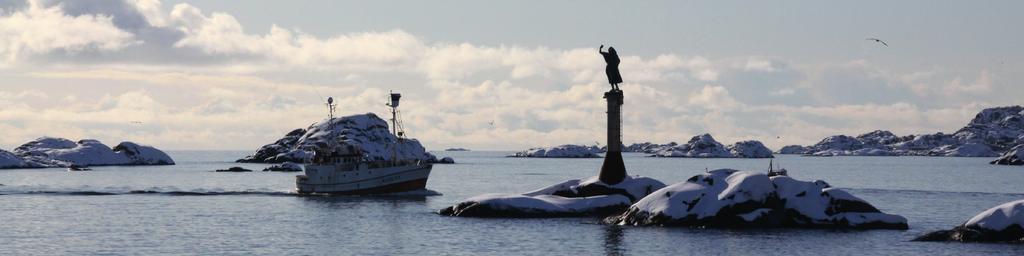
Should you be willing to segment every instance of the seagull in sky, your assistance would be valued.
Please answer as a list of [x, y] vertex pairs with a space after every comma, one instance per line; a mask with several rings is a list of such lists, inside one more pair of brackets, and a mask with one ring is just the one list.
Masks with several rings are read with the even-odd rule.
[[489, 125], [494, 126], [494, 121], [493, 120], [489, 122]]
[[864, 40], [868, 40], [877, 42], [883, 44], [884, 46], [888, 46], [887, 43], [877, 38], [867, 38]]

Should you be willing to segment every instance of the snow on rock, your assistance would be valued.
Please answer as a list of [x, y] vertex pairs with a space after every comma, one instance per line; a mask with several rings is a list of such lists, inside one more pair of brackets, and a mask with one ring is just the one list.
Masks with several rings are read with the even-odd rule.
[[1024, 200], [1018, 200], [1016, 201], [1008, 202], [986, 210], [976, 215], [961, 225], [949, 230], [944, 230], [932, 232], [916, 238], [915, 241], [947, 241], [970, 242], [1003, 242], [1024, 243]]
[[[293, 150], [297, 144], [298, 140], [306, 133], [306, 129], [300, 129], [296, 129], [288, 133], [282, 138], [273, 143], [265, 145], [258, 149], [254, 154], [235, 161], [238, 162], [255, 162], [262, 163], [287, 162], [286, 158], [296, 158], [294, 157], [288, 157], [288, 152], [299, 151], [297, 150]], [[280, 154], [282, 159], [277, 159]]]
[[988, 145], [972, 142], [960, 145], [949, 145], [940, 147], [930, 151], [929, 155], [938, 156], [965, 157], [994, 157], [1000, 155], [991, 149]]
[[621, 225], [647, 225], [713, 227], [799, 227], [824, 228], [907, 229], [907, 220], [901, 216], [883, 213], [865, 201], [819, 180], [812, 182], [795, 180], [787, 176], [768, 176], [762, 173], [727, 169], [719, 169], [691, 177], [685, 182], [674, 184], [656, 191], [635, 203], [625, 212], [620, 215], [606, 218], [604, 222]]
[[133, 164], [156, 165], [173, 165], [174, 161], [167, 154], [162, 151], [150, 146], [141, 145], [131, 142], [122, 142], [113, 148], [113, 151], [123, 153]]
[[783, 147], [776, 152], [779, 154], [804, 154], [808, 153], [809, 150], [805, 147], [798, 145], [788, 145]]
[[398, 160], [420, 160], [429, 161], [436, 158], [425, 150], [418, 140], [412, 139], [406, 139], [400, 140], [392, 134], [388, 127], [388, 123], [372, 113], [368, 113], [323, 120], [311, 125], [306, 129], [297, 129], [290, 132], [276, 142], [263, 146], [252, 155], [240, 159], [235, 162], [274, 163], [291, 162], [304, 163], [309, 161], [312, 157], [315, 149], [332, 145], [348, 145], [357, 148], [363, 152], [366, 159], [372, 161], [391, 160], [393, 151]]
[[995, 157], [1018, 145], [1024, 144], [1024, 107], [1018, 106], [1011, 106], [984, 109], [977, 114], [967, 125], [952, 134], [941, 133], [897, 136], [888, 131], [877, 130], [854, 137], [843, 135], [830, 136], [815, 144], [806, 148], [805, 155], [824, 156], [847, 155], [859, 156], [866, 155], [903, 155], [926, 156], [981, 157]]
[[283, 172], [300, 172], [304, 170], [302, 165], [290, 162], [285, 162], [279, 165], [273, 165], [263, 169], [262, 171]]
[[641, 143], [636, 143], [623, 147], [623, 152], [627, 152], [650, 153], [654, 153], [665, 148], [675, 147], [679, 143], [672, 142], [665, 144], [659, 144], [648, 142]]
[[654, 156], [661, 157], [683, 157], [706, 158], [728, 158], [735, 157], [725, 146], [718, 142], [709, 134], [703, 134], [692, 137], [686, 144], [683, 144], [672, 147], [663, 148], [654, 153]]
[[[73, 165], [84, 166], [125, 165], [173, 165], [174, 161], [164, 152], [152, 147], [140, 145], [132, 142], [122, 142], [113, 149], [96, 140], [84, 139], [77, 142], [62, 138], [42, 137], [15, 148], [14, 154], [24, 163], [18, 167], [5, 167], [0, 163], [0, 168], [47, 167], [65, 167]], [[9, 154], [0, 158], [10, 158]]]
[[552, 217], [568, 217], [606, 215], [625, 209], [635, 201], [665, 186], [662, 182], [646, 177], [627, 177], [620, 183], [613, 185], [603, 184], [597, 176], [584, 180], [571, 180], [522, 194], [485, 194], [469, 198], [458, 204], [442, 209], [438, 213], [442, 215], [464, 217], [491, 217], [514, 218]]
[[1006, 165], [1024, 165], [1024, 144], [1016, 147], [1012, 149], [995, 160], [994, 160], [989, 164]]
[[524, 151], [520, 151], [508, 157], [525, 157], [548, 158], [600, 158], [599, 152], [600, 153], [604, 152], [601, 148], [596, 146], [588, 146], [567, 144], [554, 147], [544, 148], [532, 148]]
[[0, 149], [0, 168], [25, 168], [28, 164], [18, 156], [8, 151]]
[[704, 158], [773, 158], [771, 150], [764, 146], [761, 142], [754, 140], [743, 141], [737, 142], [727, 147], [717, 141], [709, 134], [702, 134], [692, 137], [686, 144], [676, 145], [672, 143], [658, 147], [650, 146], [648, 148], [656, 150], [652, 156], [659, 157], [681, 157]]
[[769, 149], [760, 142], [755, 140], [749, 140], [747, 141], [741, 141], [727, 147], [727, 148], [733, 156], [740, 158], [774, 158], [770, 149]]
[[984, 109], [975, 116], [967, 125], [956, 132], [951, 136], [962, 143], [966, 143], [973, 142], [987, 145], [997, 152], [1004, 152], [1018, 145], [1018, 138], [1024, 135], [1024, 107], [1020, 106], [1009, 106]]

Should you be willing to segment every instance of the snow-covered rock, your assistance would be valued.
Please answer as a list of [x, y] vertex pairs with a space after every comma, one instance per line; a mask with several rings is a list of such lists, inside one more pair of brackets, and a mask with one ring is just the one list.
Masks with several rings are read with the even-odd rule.
[[263, 146], [252, 155], [237, 160], [237, 162], [275, 163], [289, 162], [304, 163], [311, 159], [315, 150], [333, 144], [349, 145], [362, 151], [367, 160], [376, 161], [391, 160], [393, 152], [398, 160], [419, 160], [428, 161], [436, 157], [426, 151], [417, 139], [406, 139], [400, 140], [392, 134], [388, 127], [388, 123], [373, 113], [368, 113], [323, 120], [311, 125], [306, 129], [297, 129], [290, 132], [274, 143]]
[[755, 140], [750, 140], [746, 141], [741, 141], [727, 147], [727, 148], [734, 157], [743, 158], [773, 158], [773, 155], [770, 149], [769, 149], [760, 142]]
[[681, 157], [704, 158], [773, 158], [771, 150], [764, 146], [761, 142], [754, 140], [743, 141], [737, 142], [727, 147], [717, 141], [709, 134], [702, 134], [692, 137], [686, 144], [672, 145], [676, 143], [667, 144], [659, 147], [651, 146], [647, 148], [655, 150], [652, 156], [659, 157]]
[[654, 153], [654, 156], [661, 157], [683, 157], [706, 158], [728, 158], [735, 157], [725, 146], [718, 142], [709, 134], [703, 134], [692, 137], [686, 144], [683, 144], [672, 147], [663, 148]]
[[548, 158], [601, 158], [599, 154], [603, 152], [602, 148], [595, 146], [588, 146], [567, 144], [558, 146], [546, 148], [532, 148], [524, 151], [520, 151], [508, 157], [525, 157]]
[[950, 145], [944, 146], [934, 149], [929, 152], [929, 155], [936, 156], [965, 157], [992, 157], [999, 156], [999, 154], [992, 150], [992, 148], [984, 144], [973, 142], [969, 142], [961, 145]]
[[[846, 155], [860, 156], [865, 155], [903, 155], [926, 156], [981, 157], [994, 157], [1006, 152], [1014, 146], [1024, 144], [1024, 107], [1018, 106], [987, 108], [980, 112], [964, 127], [952, 134], [943, 133], [897, 136], [890, 132], [878, 130], [853, 137], [842, 135], [829, 136], [814, 145], [806, 147], [805, 155], [823, 156]], [[794, 147], [792, 152], [798, 151]]]
[[887, 145], [894, 143], [899, 142], [901, 138], [889, 131], [881, 130], [876, 130], [871, 132], [859, 135], [855, 139], [860, 142], [862, 148], [881, 148]]
[[166, 153], [151, 146], [141, 145], [131, 142], [121, 142], [112, 149], [116, 152], [121, 153], [128, 158], [130, 163], [134, 164], [151, 165], [173, 165], [174, 163], [172, 159]]
[[885, 149], [873, 148], [863, 148], [855, 150], [846, 150], [832, 149], [821, 151], [816, 152], [807, 155], [814, 156], [896, 156], [896, 154], [890, 151]]
[[915, 241], [947, 241], [970, 242], [1003, 242], [1024, 243], [1024, 200], [1018, 200], [1005, 203], [995, 207], [986, 210], [976, 215], [962, 224], [950, 230], [944, 230], [929, 233], [915, 239]]
[[952, 135], [955, 139], [962, 143], [974, 142], [987, 145], [997, 152], [1004, 152], [1019, 144], [1018, 139], [1024, 135], [1024, 107], [1020, 106], [1009, 106], [984, 109], [975, 116], [967, 125], [956, 132]]
[[620, 215], [606, 218], [604, 222], [621, 225], [648, 225], [714, 227], [783, 227], [908, 229], [907, 220], [901, 216], [883, 213], [865, 201], [850, 194], [843, 190], [835, 188], [820, 180], [812, 182], [800, 181], [783, 175], [768, 177], [765, 173], [720, 169], [691, 177], [685, 182], [674, 184], [654, 192], [634, 204], [625, 212]]
[[779, 154], [804, 154], [808, 153], [809, 150], [805, 147], [798, 145], [788, 145], [783, 147], [776, 152]]
[[636, 143], [623, 147], [623, 152], [651, 153], [654, 153], [665, 148], [675, 147], [679, 143], [672, 142], [665, 144], [659, 144], [648, 142], [644, 142], [642, 143]]
[[1024, 165], [1024, 144], [1016, 147], [1012, 149], [995, 160], [994, 160], [989, 164], [1006, 165]]
[[547, 187], [522, 194], [485, 194], [469, 198], [458, 204], [442, 209], [438, 213], [442, 215], [465, 217], [499, 217], [510, 218], [590, 216], [611, 214], [626, 208], [635, 201], [665, 186], [662, 182], [646, 177], [627, 177], [620, 183], [613, 185], [604, 184], [596, 176], [585, 180], [570, 180]]
[[8, 151], [0, 149], [0, 169], [5, 168], [23, 168], [27, 167], [27, 163], [22, 159], [16, 155]]
[[844, 135], [834, 135], [825, 138], [816, 144], [810, 147], [815, 151], [835, 150], [840, 151], [848, 151], [857, 150], [863, 148], [864, 143], [860, 141], [856, 138]]
[[283, 172], [300, 172], [304, 170], [302, 165], [290, 162], [286, 162], [278, 165], [273, 165], [263, 169], [262, 171]]
[[[42, 137], [15, 148], [14, 153], [15, 157], [19, 158], [22, 164], [15, 166], [6, 166], [0, 163], [0, 168], [29, 168], [81, 166], [129, 165], [173, 165], [174, 161], [164, 152], [150, 146], [145, 146], [130, 142], [123, 142], [112, 148], [96, 140], [84, 139], [77, 142], [62, 138]], [[0, 158], [11, 159], [10, 153], [4, 154], [0, 152]]]
[[[302, 128], [293, 130], [280, 139], [273, 143], [265, 145], [258, 149], [254, 154], [235, 161], [238, 162], [246, 162], [267, 163], [288, 162], [289, 160], [282, 158], [288, 158], [288, 152], [296, 151], [295, 148], [299, 139], [306, 133], [306, 129], [300, 129]], [[278, 159], [279, 154], [282, 159]]]

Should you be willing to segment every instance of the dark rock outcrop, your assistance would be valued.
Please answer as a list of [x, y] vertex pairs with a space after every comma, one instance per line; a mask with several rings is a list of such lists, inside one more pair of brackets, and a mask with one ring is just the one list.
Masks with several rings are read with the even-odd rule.
[[227, 169], [218, 169], [214, 171], [216, 172], [253, 172], [252, 170], [239, 167], [235, 166], [237, 167], [231, 167]]
[[776, 153], [781, 154], [805, 154], [809, 152], [809, 150], [805, 147], [798, 145], [787, 145], [778, 150]]
[[1016, 147], [1007, 152], [995, 160], [991, 161], [990, 164], [1003, 165], [1024, 165], [1024, 144]]
[[299, 172], [303, 171], [303, 167], [301, 165], [290, 162], [286, 162], [279, 165], [273, 165], [265, 168], [261, 171], [282, 172]]

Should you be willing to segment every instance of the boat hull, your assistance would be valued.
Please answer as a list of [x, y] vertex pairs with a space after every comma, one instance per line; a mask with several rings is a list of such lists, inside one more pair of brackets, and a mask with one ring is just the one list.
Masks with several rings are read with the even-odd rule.
[[381, 168], [342, 171], [331, 165], [306, 165], [305, 175], [300, 175], [296, 177], [297, 191], [302, 194], [328, 194], [351, 195], [383, 194], [419, 190], [425, 188], [432, 167], [429, 163], [424, 165], [412, 165]]

